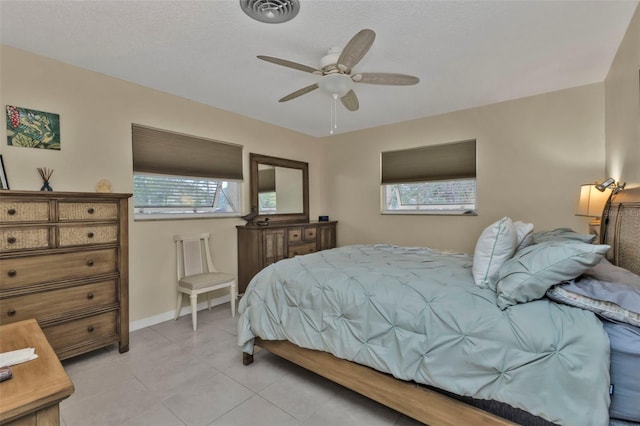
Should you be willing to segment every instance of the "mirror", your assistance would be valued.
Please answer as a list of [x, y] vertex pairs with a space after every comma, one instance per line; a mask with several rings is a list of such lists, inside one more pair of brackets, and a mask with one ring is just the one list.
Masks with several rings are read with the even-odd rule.
[[255, 220], [261, 221], [267, 218], [274, 222], [292, 222], [297, 221], [308, 222], [309, 218], [308, 207], [308, 163], [263, 155], [250, 153], [250, 175], [251, 211], [257, 213]]

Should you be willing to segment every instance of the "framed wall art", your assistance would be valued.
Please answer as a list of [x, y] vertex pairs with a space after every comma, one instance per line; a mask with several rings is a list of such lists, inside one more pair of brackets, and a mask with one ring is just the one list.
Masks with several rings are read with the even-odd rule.
[[45, 112], [7, 105], [6, 107], [7, 129], [7, 144], [13, 146], [61, 150], [60, 127], [60, 121], [59, 114]]
[[9, 189], [9, 186], [4, 166], [2, 155], [0, 153], [0, 181], [1, 185], [0, 189]]

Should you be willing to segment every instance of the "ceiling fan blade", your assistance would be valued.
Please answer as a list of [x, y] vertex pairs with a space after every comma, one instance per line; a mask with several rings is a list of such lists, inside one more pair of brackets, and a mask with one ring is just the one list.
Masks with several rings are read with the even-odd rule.
[[354, 91], [350, 89], [350, 91], [340, 98], [341, 101], [344, 106], [350, 111], [357, 111], [359, 107], [359, 102], [357, 97]]
[[312, 84], [301, 89], [295, 91], [284, 97], [279, 100], [279, 102], [285, 102], [293, 99], [310, 92], [318, 88], [319, 87], [317, 83]]
[[360, 73], [352, 76], [353, 81], [360, 83], [387, 85], [414, 85], [419, 82], [419, 78], [409, 75], [389, 73]]
[[274, 57], [266, 56], [262, 55], [258, 55], [257, 58], [269, 62], [286, 67], [309, 73], [314, 73], [322, 75], [322, 71], [318, 69], [305, 65], [290, 61]]
[[363, 29], [354, 36], [348, 43], [343, 50], [337, 61], [339, 68], [341, 68], [343, 72], [349, 72], [365, 55], [373, 44], [375, 37], [375, 31], [368, 29]]

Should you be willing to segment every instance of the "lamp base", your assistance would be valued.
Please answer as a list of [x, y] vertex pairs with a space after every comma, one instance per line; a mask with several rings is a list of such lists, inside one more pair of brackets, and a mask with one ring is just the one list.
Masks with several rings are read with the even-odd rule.
[[594, 240], [594, 244], [599, 244], [600, 242], [600, 235], [601, 219], [597, 218], [589, 222], [588, 226], [589, 228], [589, 234], [594, 235], [596, 235], [596, 239]]

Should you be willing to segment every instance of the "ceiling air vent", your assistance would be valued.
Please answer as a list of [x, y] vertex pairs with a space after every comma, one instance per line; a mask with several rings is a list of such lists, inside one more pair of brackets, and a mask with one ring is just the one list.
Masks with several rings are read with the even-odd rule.
[[243, 11], [252, 18], [264, 23], [282, 23], [293, 19], [297, 14], [299, 10], [299, 4], [298, 0], [240, 0], [240, 4]]

